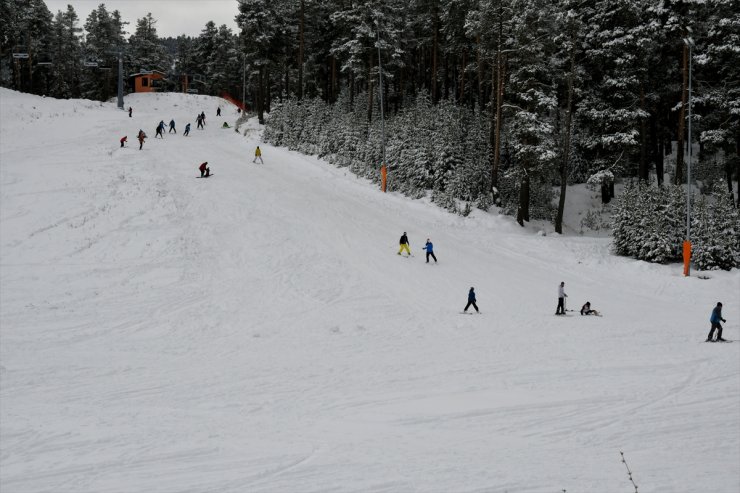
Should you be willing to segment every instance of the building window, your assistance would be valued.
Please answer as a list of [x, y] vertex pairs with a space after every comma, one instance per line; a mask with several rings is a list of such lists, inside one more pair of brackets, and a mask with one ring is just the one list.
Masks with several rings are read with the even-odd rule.
[[142, 87], [148, 87], [149, 85], [149, 79], [146, 77], [142, 77]]

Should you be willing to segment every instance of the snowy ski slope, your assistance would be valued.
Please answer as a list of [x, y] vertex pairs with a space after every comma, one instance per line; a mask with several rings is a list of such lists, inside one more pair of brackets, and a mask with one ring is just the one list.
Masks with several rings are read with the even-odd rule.
[[[511, 218], [478, 211], [462, 219], [425, 202], [379, 192], [376, 186], [316, 159], [264, 144], [254, 121], [245, 136], [219, 126], [236, 121], [236, 111], [216, 98], [170, 94], [130, 95], [133, 119], [112, 104], [46, 99], [0, 89], [0, 492], [324, 492], [328, 491], [441, 492], [633, 492], [618, 452], [624, 451], [640, 492], [734, 493], [740, 490], [740, 344], [704, 344], [714, 303], [724, 301], [725, 338], [740, 340], [740, 272], [710, 272], [707, 280], [682, 277], [680, 265], [660, 266], [611, 256], [608, 239], [537, 234], [537, 226], [521, 229]], [[557, 284], [565, 280], [570, 309], [589, 300], [605, 317], [555, 316]], [[475, 286], [482, 315], [460, 315], [470, 286]], [[157, 122], [177, 121], [178, 134], [153, 139]], [[407, 230], [414, 258], [397, 257], [398, 237]], [[421, 246], [431, 237], [440, 264], [425, 265]], [[209, 161], [213, 178], [195, 179], [202, 161]], [[134, 137], [140, 127], [150, 136], [141, 152]], [[257, 144], [263, 149], [264, 166], [250, 162]], [[195, 130], [195, 115], [206, 111], [206, 130]], [[193, 124], [190, 138], [181, 136], [186, 122]], [[120, 150], [118, 139], [128, 134], [129, 146]], [[220, 101], [225, 116], [214, 117]]]

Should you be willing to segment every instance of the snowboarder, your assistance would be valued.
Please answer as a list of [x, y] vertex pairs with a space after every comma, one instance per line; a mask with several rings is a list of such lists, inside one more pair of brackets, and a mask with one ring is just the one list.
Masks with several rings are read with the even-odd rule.
[[[724, 342], [727, 340], [722, 338], [722, 331], [723, 329], [720, 322], [727, 322], [722, 316], [722, 303], [718, 302], [712, 312], [710, 317], [711, 327], [706, 342]], [[717, 332], [717, 338], [713, 340], [713, 334], [716, 328]]]
[[197, 127], [198, 128], [203, 129], [203, 120], [202, 115], [198, 115], [196, 119]]
[[143, 144], [145, 140], [147, 137], [145, 133], [140, 129], [139, 133], [137, 138], [140, 143], [140, 148], [138, 149], [142, 150]]
[[556, 310], [556, 315], [565, 315], [565, 299], [567, 296], [564, 291], [564, 282], [561, 282], [558, 288], [558, 304]]
[[476, 298], [474, 290], [474, 287], [471, 287], [469, 291], [468, 298], [468, 302], [466, 306], [465, 307], [464, 312], [467, 312], [467, 309], [472, 305], [479, 314], [479, 310], [476, 304]]
[[127, 141], [127, 136], [125, 136], [120, 139], [120, 146], [122, 149]]
[[199, 167], [199, 169], [201, 173], [201, 178], [210, 176], [210, 169], [208, 166], [208, 162], [203, 162]]
[[429, 238], [427, 238], [425, 246], [422, 250], [426, 250], [426, 263], [430, 263], [429, 262], [430, 255], [434, 260], [437, 264], [437, 260], [435, 255], [433, 251], [433, 245]]
[[263, 165], [264, 163], [261, 156], [262, 156], [262, 154], [259, 146], [257, 146], [255, 152], [255, 157], [253, 161], [253, 163], [256, 163], [256, 161], [258, 158]]
[[167, 133], [171, 133], [174, 131], [175, 135], [176, 133], [175, 123], [174, 119], [172, 119], [169, 124], [169, 132]]
[[580, 311], [581, 316], [582, 315], [593, 315], [600, 316], [600, 314], [595, 310], [591, 309], [591, 305], [589, 301], [587, 301], [582, 307]]
[[183, 136], [188, 136], [190, 131], [191, 124], [189, 123], [187, 123], [185, 129]]
[[221, 110], [220, 105], [217, 109], [216, 116], [221, 116]]
[[400, 239], [399, 241], [400, 247], [397, 255], [401, 255], [404, 250], [407, 252], [407, 256], [411, 256], [410, 249], [410, 244], [406, 232], [403, 232], [403, 234]]
[[128, 111], [128, 115], [131, 119], [132, 115], [132, 107], [129, 107]]
[[161, 120], [156, 129], [155, 138], [158, 136], [162, 139], [163, 139], [163, 133], [165, 126], [164, 122], [162, 121]]

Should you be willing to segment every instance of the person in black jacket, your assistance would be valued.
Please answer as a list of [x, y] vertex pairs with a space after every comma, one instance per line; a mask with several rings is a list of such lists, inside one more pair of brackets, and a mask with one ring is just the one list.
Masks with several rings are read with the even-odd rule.
[[472, 305], [476, 311], [476, 312], [480, 312], [476, 304], [476, 296], [474, 291], [474, 287], [471, 287], [469, 291], [468, 298], [468, 302], [466, 306], [465, 307], [464, 312], [467, 312], [467, 309]]
[[400, 239], [399, 244], [400, 242], [400, 247], [397, 255], [401, 255], [402, 251], [406, 250], [407, 254], [407, 257], [411, 255], [409, 242], [406, 231], [404, 232]]
[[[727, 322], [722, 316], [722, 303], [718, 302], [712, 312], [710, 317], [711, 327], [706, 342], [725, 342], [726, 340], [722, 338], [722, 331], [723, 329], [720, 322]], [[717, 336], [716, 340], [713, 339], [713, 335], [715, 330], [717, 330]]]

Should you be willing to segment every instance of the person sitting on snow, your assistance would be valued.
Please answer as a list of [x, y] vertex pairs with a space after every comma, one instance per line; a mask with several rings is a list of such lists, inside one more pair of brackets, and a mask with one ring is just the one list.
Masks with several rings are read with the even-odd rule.
[[208, 166], [208, 162], [203, 162], [199, 167], [199, 169], [201, 173], [201, 177], [209, 177], [210, 175], [210, 169]]
[[227, 122], [224, 122], [222, 126], [222, 128], [231, 128]]
[[594, 315], [599, 316], [600, 314], [595, 310], [591, 310], [591, 305], [589, 301], [587, 301], [582, 307], [580, 311], [581, 316], [582, 315]]

